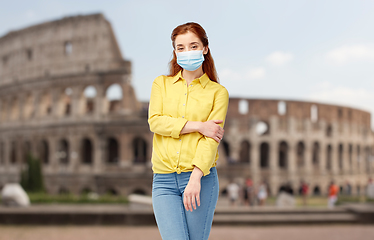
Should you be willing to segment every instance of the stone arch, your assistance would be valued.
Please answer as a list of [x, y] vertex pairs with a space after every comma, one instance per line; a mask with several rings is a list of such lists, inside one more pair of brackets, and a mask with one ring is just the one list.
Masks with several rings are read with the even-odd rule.
[[139, 136], [134, 138], [132, 143], [133, 147], [133, 162], [136, 163], [145, 163], [147, 159], [147, 144], [146, 140]]
[[109, 137], [107, 140], [107, 162], [110, 163], [118, 163], [119, 161], [119, 144], [116, 138], [112, 137]]
[[299, 141], [297, 145], [296, 154], [297, 158], [296, 160], [296, 164], [298, 168], [301, 168], [305, 166], [305, 145], [303, 141]]
[[81, 142], [81, 160], [83, 164], [92, 164], [93, 162], [93, 146], [92, 141], [88, 138], [83, 138]]
[[47, 164], [49, 163], [49, 145], [47, 141], [46, 140], [42, 140], [39, 144], [39, 156], [42, 163]]
[[318, 106], [314, 104], [311, 106], [310, 113], [310, 117], [312, 122], [314, 123], [318, 121]]
[[288, 166], [288, 145], [285, 141], [281, 141], [279, 144], [278, 157], [278, 166], [281, 168], [286, 169]]
[[242, 163], [250, 163], [250, 156], [251, 146], [248, 140], [243, 140], [240, 145], [240, 154], [239, 154], [241, 164]]
[[269, 167], [269, 163], [270, 147], [268, 143], [266, 142], [262, 142], [260, 145], [260, 167], [263, 168], [267, 168]]
[[344, 163], [343, 158], [344, 148], [343, 144], [339, 144], [338, 151], [338, 165], [340, 170], [343, 170], [343, 165]]
[[71, 115], [72, 111], [72, 97], [73, 91], [71, 87], [65, 87], [63, 91], [60, 96], [59, 103], [59, 116], [67, 116]]
[[249, 105], [248, 100], [244, 99], [241, 99], [238, 103], [238, 112], [243, 115], [247, 114], [249, 110]]
[[312, 163], [314, 167], [318, 167], [320, 162], [320, 146], [318, 142], [317, 141], [313, 143], [312, 158]]
[[123, 90], [120, 84], [116, 83], [112, 83], [114, 84], [109, 85], [106, 90], [105, 95], [108, 102], [108, 112], [119, 112], [122, 107], [123, 91]]
[[83, 112], [86, 114], [90, 114], [94, 113], [96, 107], [95, 104], [95, 99], [97, 95], [97, 91], [94, 85], [89, 85], [85, 87], [83, 92], [84, 100], [84, 108]]
[[318, 196], [322, 195], [321, 194], [320, 188], [317, 184], [313, 189], [313, 195]]
[[285, 101], [279, 101], [277, 106], [278, 114], [282, 116], [283, 114], [284, 116], [287, 112], [287, 105]]
[[69, 142], [65, 139], [61, 139], [58, 143], [58, 155], [59, 163], [62, 164], [68, 164], [70, 159], [69, 148]]
[[332, 152], [333, 150], [331, 144], [329, 144], [328, 146], [327, 144], [326, 151], [326, 170], [331, 171], [332, 169]]

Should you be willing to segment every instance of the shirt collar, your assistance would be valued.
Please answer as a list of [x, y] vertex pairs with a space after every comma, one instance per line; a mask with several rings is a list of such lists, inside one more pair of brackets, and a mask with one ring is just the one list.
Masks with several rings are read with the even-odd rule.
[[[202, 87], [205, 88], [205, 87], [208, 83], [210, 80], [206, 73], [205, 73], [199, 78], [198, 78]], [[181, 72], [183, 71], [181, 69], [173, 78], [173, 80], [172, 78], [173, 83], [177, 82], [178, 80], [182, 78]]]

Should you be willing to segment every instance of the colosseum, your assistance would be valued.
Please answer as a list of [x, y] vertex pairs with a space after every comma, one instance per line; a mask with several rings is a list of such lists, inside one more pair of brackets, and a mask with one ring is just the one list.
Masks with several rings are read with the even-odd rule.
[[[6, 183], [20, 181], [20, 171], [24, 168], [27, 152], [41, 160], [46, 191], [52, 194], [69, 192], [75, 194], [88, 191], [126, 195], [135, 193], [151, 195], [152, 170], [150, 160], [153, 134], [149, 129], [147, 118], [147, 104], [137, 100], [132, 84], [131, 62], [123, 58], [111, 26], [102, 14], [68, 17], [10, 32], [0, 39], [0, 188]], [[267, 181], [271, 195], [275, 195], [282, 184], [290, 181], [296, 190], [301, 180], [308, 182], [312, 190], [310, 194], [326, 194], [328, 183], [334, 179], [343, 189], [347, 180], [352, 184], [354, 194], [362, 194], [368, 178], [373, 175], [374, 135], [371, 129], [371, 116], [368, 112], [352, 108], [311, 102], [282, 100], [230, 98], [228, 113], [225, 126], [225, 135], [219, 147], [220, 158], [217, 167], [220, 177], [220, 187], [222, 191], [232, 178], [242, 183], [249, 176], [257, 184], [261, 181]], [[119, 91], [116, 98], [111, 97], [110, 91]]]

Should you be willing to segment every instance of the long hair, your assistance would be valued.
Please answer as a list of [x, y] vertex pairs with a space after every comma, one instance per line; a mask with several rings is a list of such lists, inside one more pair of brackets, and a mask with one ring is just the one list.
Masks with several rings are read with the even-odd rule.
[[[199, 24], [193, 22], [189, 22], [178, 26], [172, 31], [171, 37], [173, 49], [175, 49], [175, 40], [178, 35], [183, 34], [190, 32], [194, 33], [201, 41], [204, 47], [206, 47], [209, 45], [208, 38], [205, 31]], [[202, 65], [203, 72], [206, 73], [210, 80], [218, 83], [218, 78], [214, 62], [210, 52], [210, 48], [208, 48], [208, 52], [204, 56], [204, 61]], [[173, 52], [173, 59], [169, 63], [169, 67], [170, 71], [168, 76], [175, 76], [183, 68], [177, 64], [177, 57], [174, 50]]]

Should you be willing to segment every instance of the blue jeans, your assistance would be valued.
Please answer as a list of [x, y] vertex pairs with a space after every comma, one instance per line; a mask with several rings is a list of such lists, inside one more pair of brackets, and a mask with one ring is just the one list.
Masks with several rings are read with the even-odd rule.
[[208, 175], [201, 177], [200, 206], [196, 205], [196, 211], [195, 208], [192, 212], [184, 210], [183, 199], [184, 190], [187, 185], [190, 178], [191, 172], [184, 172], [177, 174], [176, 172], [168, 174], [154, 174], [153, 178], [152, 193], [152, 198], [153, 208], [159, 231], [163, 240], [203, 240], [208, 239], [209, 236], [219, 192], [219, 185], [216, 167], [212, 167]]

